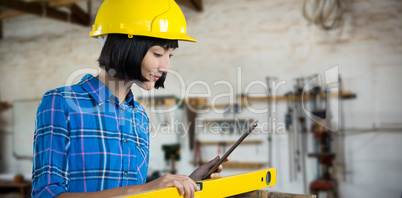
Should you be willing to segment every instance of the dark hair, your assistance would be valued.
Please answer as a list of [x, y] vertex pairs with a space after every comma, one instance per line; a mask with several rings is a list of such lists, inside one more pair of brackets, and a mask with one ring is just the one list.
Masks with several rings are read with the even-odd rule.
[[[141, 74], [141, 64], [143, 59], [147, 53], [149, 49], [153, 46], [160, 46], [166, 49], [173, 48], [178, 48], [178, 40], [173, 40], [150, 37], [142, 36], [134, 36], [130, 38], [125, 34], [109, 34], [107, 38], [98, 60], [100, 67], [110, 74], [112, 73], [115, 74], [114, 77], [125, 80], [137, 80], [141, 82], [149, 81]], [[162, 75], [155, 83], [155, 88], [158, 89], [160, 87], [164, 88], [164, 83], [167, 74], [164, 71]], [[114, 72], [108, 72], [113, 68]]]

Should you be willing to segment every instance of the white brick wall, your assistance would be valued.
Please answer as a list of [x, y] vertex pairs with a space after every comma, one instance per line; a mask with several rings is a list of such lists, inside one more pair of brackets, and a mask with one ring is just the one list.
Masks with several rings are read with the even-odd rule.
[[[374, 125], [378, 126], [387, 120], [383, 115], [396, 115], [391, 118], [392, 122], [401, 122], [402, 109], [401, 105], [384, 102], [389, 100], [382, 93], [392, 94], [394, 101], [399, 102], [402, 96], [399, 86], [402, 82], [396, 76], [401, 75], [402, 57], [402, 2], [395, 0], [380, 1], [370, 0], [345, 1], [344, 25], [340, 28], [330, 31], [324, 31], [308, 24], [301, 14], [302, 1], [292, 0], [287, 1], [245, 0], [204, 0], [205, 12], [199, 13], [183, 7], [188, 22], [188, 34], [198, 40], [198, 44], [181, 42], [172, 61], [172, 69], [182, 75], [186, 85], [197, 80], [203, 80], [212, 86], [212, 96], [228, 91], [226, 86], [214, 86], [213, 83], [222, 80], [229, 81], [237, 91], [237, 67], [242, 66], [242, 76], [241, 91], [252, 80], [265, 80], [265, 76], [276, 76], [288, 82], [277, 91], [282, 94], [292, 88], [294, 78], [319, 73], [333, 66], [338, 65], [346, 89], [353, 91], [358, 95], [356, 100], [345, 102], [346, 128], [368, 128]], [[89, 37], [90, 27], [81, 27], [29, 15], [25, 15], [4, 20], [4, 39], [0, 41], [0, 72], [1, 100], [9, 102], [19, 99], [38, 99], [48, 90], [63, 85], [70, 74], [80, 68], [97, 68], [97, 58], [101, 49], [96, 40]], [[402, 190], [399, 185], [402, 181], [401, 173], [402, 159], [398, 153], [401, 147], [397, 140], [402, 141], [401, 133], [376, 132], [372, 134], [348, 136], [347, 141], [349, 181], [341, 185], [341, 194], [348, 197], [400, 197]], [[288, 177], [287, 136], [276, 136], [277, 144], [274, 151], [273, 166], [278, 168], [278, 185], [271, 189], [286, 192], [303, 193], [301, 180], [290, 183]], [[3, 168], [5, 172], [14, 173], [20, 172], [27, 173], [31, 172], [31, 162], [15, 160], [11, 154], [12, 110], [1, 113], [6, 122], [6, 133], [0, 136], [3, 141], [2, 146]], [[170, 74], [166, 89], [156, 91], [157, 94], [180, 94], [179, 79]], [[156, 138], [152, 140], [151, 163], [159, 164], [163, 162], [159, 145], [163, 141]], [[187, 164], [192, 154], [183, 150], [183, 160], [180, 164], [183, 175], [193, 168]], [[206, 93], [202, 87], [194, 87], [190, 93]], [[253, 87], [253, 93], [264, 93], [263, 87]], [[309, 171], [309, 179], [313, 179], [315, 168]], [[394, 73], [392, 80], [387, 81], [388, 72]], [[283, 119], [284, 105], [282, 111], [278, 113], [278, 119]], [[392, 112], [382, 112], [382, 109], [396, 109]], [[94, 2], [96, 10], [101, 0]], [[136, 96], [142, 93], [135, 87]], [[260, 149], [268, 148], [264, 144]], [[233, 173], [228, 170], [225, 174]], [[366, 177], [369, 173], [372, 177]]]

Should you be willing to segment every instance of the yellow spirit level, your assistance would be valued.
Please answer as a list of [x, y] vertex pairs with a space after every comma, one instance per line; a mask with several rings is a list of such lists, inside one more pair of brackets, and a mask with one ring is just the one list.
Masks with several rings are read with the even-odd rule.
[[[204, 180], [196, 182], [200, 189], [200, 191], [195, 192], [195, 198], [227, 197], [248, 192], [267, 187], [271, 186], [276, 185], [276, 168], [271, 168], [243, 174], [241, 174], [225, 177]], [[168, 187], [130, 195], [124, 197], [129, 198], [153, 198], [157, 197], [172, 198], [181, 198], [183, 197], [175, 187]]]

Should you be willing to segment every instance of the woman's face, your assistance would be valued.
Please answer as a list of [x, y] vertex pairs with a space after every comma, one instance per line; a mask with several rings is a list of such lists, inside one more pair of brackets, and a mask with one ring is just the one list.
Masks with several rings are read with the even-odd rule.
[[142, 59], [141, 67], [142, 75], [149, 81], [145, 82], [140, 83], [142, 84], [136, 84], [138, 85], [144, 89], [149, 90], [150, 90], [155, 87], [155, 82], [161, 77], [163, 72], [167, 73], [170, 69], [170, 57], [173, 56], [174, 49], [170, 48], [167, 50], [160, 46], [152, 46], [148, 51], [143, 60]]

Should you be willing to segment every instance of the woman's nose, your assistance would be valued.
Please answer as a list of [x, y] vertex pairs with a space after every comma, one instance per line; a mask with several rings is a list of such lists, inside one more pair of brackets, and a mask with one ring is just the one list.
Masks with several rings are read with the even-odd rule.
[[170, 59], [168, 56], [167, 58], [163, 58], [163, 60], [161, 62], [159, 69], [159, 71], [163, 72], [168, 73], [170, 69]]

